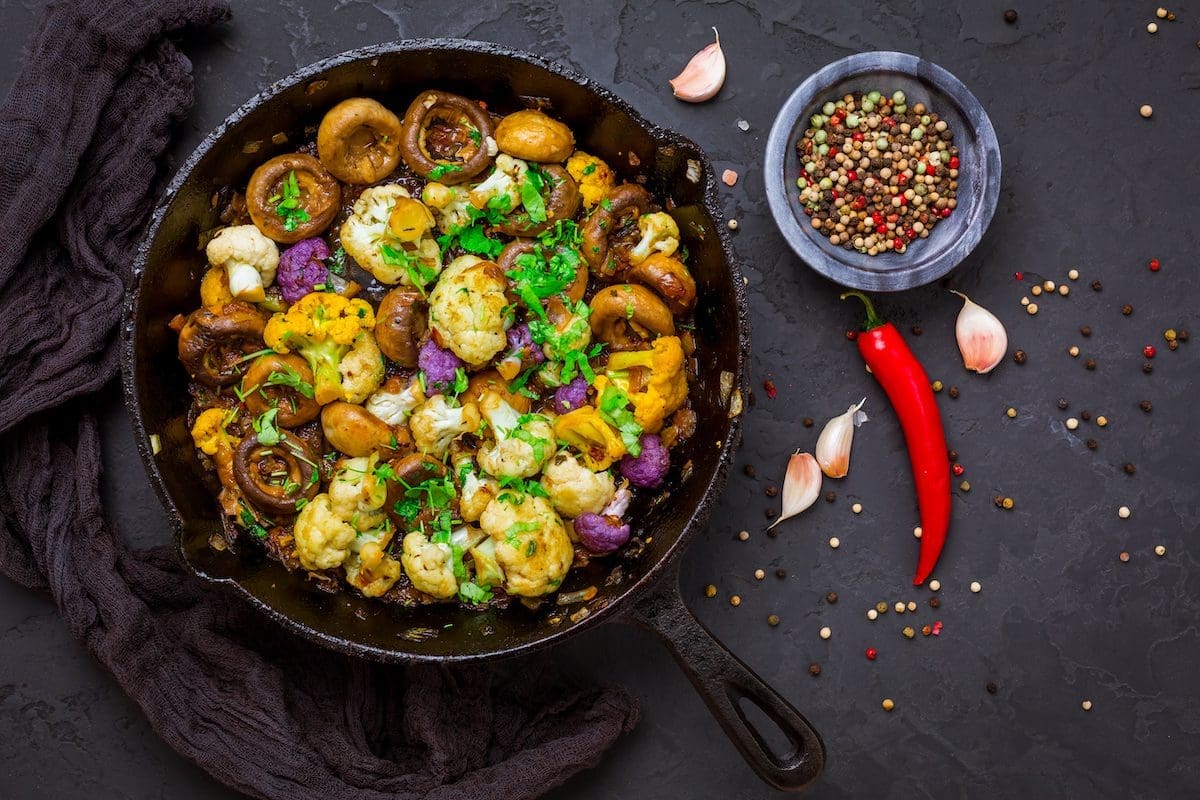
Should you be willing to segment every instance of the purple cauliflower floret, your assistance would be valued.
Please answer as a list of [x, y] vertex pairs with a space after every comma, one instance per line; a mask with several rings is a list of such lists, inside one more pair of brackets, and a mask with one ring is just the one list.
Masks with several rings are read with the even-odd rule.
[[587, 402], [587, 396], [588, 382], [581, 376], [577, 376], [568, 383], [556, 389], [554, 396], [554, 410], [560, 413], [564, 413], [583, 407]]
[[452, 390], [456, 379], [456, 370], [464, 367], [464, 362], [449, 350], [438, 347], [431, 339], [423, 344], [419, 352], [418, 365], [425, 375], [425, 382], [428, 394], [445, 393]]
[[330, 256], [330, 251], [326, 243], [320, 238], [310, 238], [298, 242], [284, 251], [280, 256], [276, 279], [282, 298], [289, 303], [294, 303], [314, 290], [314, 286], [324, 284], [328, 277], [328, 271], [323, 261]]
[[656, 488], [661, 486], [670, 468], [670, 458], [668, 450], [662, 443], [659, 435], [645, 434], [640, 438], [641, 450], [637, 457], [627, 455], [621, 459], [619, 466], [620, 472], [632, 485], [643, 488]]
[[523, 363], [531, 364], [539, 364], [545, 362], [545, 356], [541, 349], [533, 346], [530, 330], [527, 324], [515, 325], [508, 330], [506, 335], [511, 355], [519, 355]]
[[573, 521], [574, 530], [580, 541], [592, 553], [611, 553], [627, 543], [631, 535], [631, 526], [615, 516], [603, 516], [585, 511]]

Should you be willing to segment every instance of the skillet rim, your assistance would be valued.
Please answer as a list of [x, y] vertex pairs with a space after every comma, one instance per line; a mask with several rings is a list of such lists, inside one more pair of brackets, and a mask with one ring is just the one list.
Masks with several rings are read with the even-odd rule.
[[[385, 663], [468, 663], [507, 658], [547, 648], [596, 625], [623, 616], [659, 579], [670, 578], [684, 548], [710, 518], [714, 506], [723, 494], [749, 400], [750, 328], [748, 290], [722, 218], [713, 166], [705, 151], [688, 137], [650, 121], [610, 89], [566, 65], [529, 52], [491, 42], [454, 38], [416, 38], [371, 45], [338, 53], [301, 68], [276, 81], [241, 104], [202, 140], [177, 170], [154, 209], [137, 251], [123, 317], [120, 355], [124, 402], [132, 424], [136, 446], [151, 484], [167, 516], [181, 561], [200, 579], [232, 591], [284, 629], [337, 652]], [[212, 576], [191, 562], [183, 548], [184, 522], [164, 482], [150, 444], [137, 394], [136, 321], [149, 251], [180, 190], [192, 176], [200, 161], [246, 116], [255, 112], [266, 101], [333, 68], [383, 55], [429, 50], [450, 50], [521, 61], [569, 81], [619, 109], [652, 138], [658, 147], [677, 146], [702, 164], [704, 179], [703, 207], [717, 233], [736, 303], [738, 341], [734, 390], [741, 393], [742, 407], [737, 415], [728, 418], [728, 435], [724, 437], [711, 479], [677, 537], [645, 572], [614, 595], [609, 603], [571, 626], [550, 628], [534, 640], [500, 648], [450, 654], [426, 654], [407, 650], [379, 647], [321, 632], [296, 620], [257, 596], [233, 577]], [[396, 648], [401, 648], [409, 642], [398, 637]]]

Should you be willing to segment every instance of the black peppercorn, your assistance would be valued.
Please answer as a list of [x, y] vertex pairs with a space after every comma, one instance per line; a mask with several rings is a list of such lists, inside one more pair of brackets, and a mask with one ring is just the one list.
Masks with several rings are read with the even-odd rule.
[[819, 676], [821, 672], [821, 668], [819, 664], [815, 662], [809, 665], [809, 672], [811, 676], [815, 677]]
[[1080, 327], [1079, 332], [1084, 337], [1090, 337], [1092, 333], [1090, 326], [1085, 325]]
[[787, 575], [786, 569], [780, 568], [775, 571], [776, 578], [781, 579], [785, 579]]
[[831, 591], [826, 594], [826, 602], [830, 604], [834, 604], [838, 601], [838, 596], [835, 592]]
[[1122, 315], [1128, 316], [1133, 313], [1133, 306], [1127, 303], [1122, 306], [1121, 311]]
[[1068, 401], [1064, 398], [1059, 398], [1057, 402], [1057, 407], [1061, 410], [1066, 410], [1069, 406]]
[[802, 419], [802, 424], [807, 428], [811, 428], [814, 424], [814, 419], [810, 417], [806, 417]]
[[1148, 400], [1144, 400], [1139, 403], [1139, 408], [1144, 412], [1148, 413], [1152, 411], [1152, 403]]
[[997, 694], [998, 690], [998, 685], [994, 682], [988, 682], [985, 687], [987, 692], [993, 695]]
[[1000, 494], [993, 497], [993, 504], [998, 508], [1002, 508], [1003, 504], [1003, 498]]
[[1178, 349], [1179, 343], [1177, 340], [1173, 340], [1168, 342], [1168, 346], [1169, 350], [1174, 351]]
[[756, 469], [754, 465], [750, 464], [746, 464], [743, 469], [745, 475], [750, 478], [756, 478]]
[[1153, 369], [1153, 365], [1150, 361], [1145, 361], [1142, 366], [1142, 371], [1147, 374], [1152, 373]]
[[1086, 447], [1090, 450], [1096, 450], [1098, 447], [1098, 442], [1094, 439], [1088, 438], [1085, 443]]
[[960, 392], [957, 386], [951, 386], [948, 391], [949, 395], [952, 399], [958, 399]]
[[911, 331], [914, 336], [920, 336], [923, 331], [922, 327], [918, 325], [911, 326]]
[[1082, 410], [1079, 415], [1080, 419], [1084, 421], [1089, 421], [1091, 418], [1091, 413], [1087, 410]]
[[1189, 332], [1185, 329], [1179, 329], [1177, 333], [1177, 341], [1187, 342], [1189, 339]]
[[773, 508], [768, 508], [763, 510], [766, 518], [770, 519], [774, 519], [778, 515], [778, 511]]
[[1019, 349], [1014, 352], [1013, 357], [1014, 361], [1018, 364], [1022, 364], [1026, 363], [1027, 357], [1027, 353], [1023, 350]]
[[1103, 287], [1101, 281], [1095, 279], [1091, 284], [1092, 289], [1097, 292], [1101, 291]]
[[1095, 370], [1096, 366], [1096, 361], [1094, 358], [1090, 358], [1085, 361], [1085, 369], [1090, 371]]
[[956, 450], [952, 449], [948, 451], [948, 456], [949, 460], [953, 462], [958, 461], [959, 455]]
[[764, 494], [768, 497], [772, 498], [777, 496], [779, 491], [778, 487], [772, 484], [767, 486], [764, 490]]
[[837, 496], [835, 491], [830, 491], [825, 494], [825, 500], [831, 503], [835, 501]]
[[930, 607], [935, 609], [940, 607], [940, 599], [937, 597], [931, 597], [929, 601]]
[[1133, 475], [1136, 471], [1134, 464], [1130, 463], [1125, 463], [1123, 467], [1124, 472], [1129, 475]]
[[1006, 23], [1011, 25], [1016, 23], [1018, 19], [1018, 14], [1016, 10], [1012, 9], [1006, 9], [1003, 14], [1003, 18]]

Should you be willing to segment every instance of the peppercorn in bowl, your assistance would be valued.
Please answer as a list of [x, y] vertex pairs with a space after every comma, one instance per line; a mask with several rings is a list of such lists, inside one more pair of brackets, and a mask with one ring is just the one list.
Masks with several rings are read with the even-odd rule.
[[846, 57], [814, 73], [792, 93], [777, 116], [768, 139], [765, 161], [765, 186], [772, 215], [789, 245], [811, 268], [841, 285], [875, 291], [898, 291], [934, 281], [962, 262], [979, 242], [995, 211], [1000, 185], [1000, 154], [994, 131], [983, 107], [962, 83], [939, 66], [903, 53], [875, 52]]

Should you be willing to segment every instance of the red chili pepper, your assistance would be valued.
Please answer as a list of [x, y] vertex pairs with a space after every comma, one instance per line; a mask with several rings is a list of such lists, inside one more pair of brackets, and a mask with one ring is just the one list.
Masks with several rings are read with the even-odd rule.
[[919, 559], [913, 583], [920, 586], [933, 571], [943, 548], [948, 530], [951, 510], [950, 465], [946, 440], [938, 407], [927, 375], [895, 326], [880, 319], [868, 297], [861, 292], [851, 291], [841, 295], [841, 299], [851, 296], [861, 299], [866, 308], [866, 321], [857, 342], [861, 355], [884, 390], [901, 424], [905, 437], [917, 491], [922, 531]]

